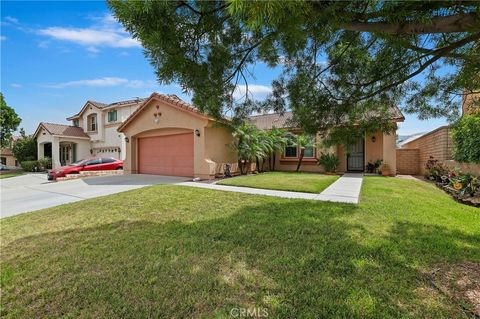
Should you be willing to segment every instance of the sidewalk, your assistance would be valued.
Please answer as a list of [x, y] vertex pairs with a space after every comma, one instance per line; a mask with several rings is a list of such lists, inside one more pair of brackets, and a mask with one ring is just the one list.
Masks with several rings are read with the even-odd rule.
[[285, 191], [283, 191], [232, 186], [191, 182], [183, 182], [176, 184], [178, 185], [225, 191], [237, 192], [251, 194], [271, 196], [285, 198], [314, 200], [357, 204], [359, 201], [359, 197], [363, 179], [363, 174], [357, 173], [347, 173], [341, 177], [327, 188], [320, 194]]

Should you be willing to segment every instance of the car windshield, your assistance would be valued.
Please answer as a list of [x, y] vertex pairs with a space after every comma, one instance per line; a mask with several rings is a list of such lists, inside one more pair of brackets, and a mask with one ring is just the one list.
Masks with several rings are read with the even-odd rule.
[[76, 161], [70, 164], [70, 166], [77, 166], [81, 164], [81, 163], [85, 161], [85, 159], [81, 159], [81, 160]]

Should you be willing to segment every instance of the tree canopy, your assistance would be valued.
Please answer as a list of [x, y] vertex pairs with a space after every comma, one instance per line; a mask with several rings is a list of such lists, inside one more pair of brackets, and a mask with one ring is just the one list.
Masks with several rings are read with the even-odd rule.
[[7, 105], [5, 101], [2, 93], [0, 93], [0, 145], [3, 149], [3, 147], [9, 147], [11, 143], [11, 138], [13, 133], [18, 127], [21, 121], [20, 117], [17, 114], [14, 109]]
[[[294, 120], [307, 132], [323, 131], [339, 124], [363, 123], [371, 128], [392, 129], [384, 124], [389, 116], [389, 105], [402, 105], [404, 112], [417, 114], [422, 119], [444, 116], [454, 119], [458, 114], [459, 99], [463, 94], [480, 91], [480, 4], [475, 1], [381, 1], [369, 0], [347, 1], [254, 1], [239, 0], [219, 1], [164, 1], [110, 0], [109, 5], [118, 19], [133, 36], [140, 40], [160, 82], [164, 84], [175, 82], [192, 95], [192, 102], [203, 111], [220, 118], [228, 114], [241, 118], [255, 110], [269, 109], [280, 112], [290, 109], [294, 112]], [[254, 101], [248, 91], [253, 66], [259, 62], [281, 70], [280, 74], [272, 83], [272, 93], [263, 101]], [[234, 98], [235, 88], [243, 84], [248, 89], [245, 98], [239, 101]]]

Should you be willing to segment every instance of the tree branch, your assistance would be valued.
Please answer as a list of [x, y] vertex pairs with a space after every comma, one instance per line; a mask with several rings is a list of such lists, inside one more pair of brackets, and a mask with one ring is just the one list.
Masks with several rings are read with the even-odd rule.
[[[414, 72], [399, 80], [384, 86], [375, 91], [363, 96], [355, 101], [358, 102], [367, 99], [387, 90], [391, 88], [401, 84], [414, 77], [424, 71], [427, 67], [431, 65], [444, 56], [440, 53], [427, 60], [420, 68], [419, 68]], [[459, 41], [449, 46], [436, 50], [437, 51], [443, 51], [448, 52], [456, 49], [472, 41], [480, 39], [480, 33], [476, 33]]]
[[339, 24], [340, 28], [351, 31], [362, 32], [382, 33], [400, 35], [416, 35], [423, 34], [446, 33], [457, 32], [476, 31], [480, 31], [480, 20], [475, 13], [461, 13], [448, 16], [441, 16], [433, 17], [430, 22], [426, 23], [416, 22], [394, 23], [384, 22], [369, 22], [355, 21]]

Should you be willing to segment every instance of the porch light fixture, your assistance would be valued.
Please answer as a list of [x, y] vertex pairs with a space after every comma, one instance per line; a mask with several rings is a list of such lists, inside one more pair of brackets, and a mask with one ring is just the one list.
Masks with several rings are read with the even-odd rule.
[[373, 136], [371, 138], [372, 143], [375, 143], [376, 142], [376, 138], [377, 137]]
[[200, 130], [199, 129], [195, 129], [195, 135], [198, 137], [200, 137]]
[[125, 138], [126, 143], [129, 143], [129, 139], [130, 138], [126, 137]]
[[156, 105], [156, 112], [154, 114], [154, 122], [157, 123], [159, 122], [160, 117], [162, 114], [163, 113], [159, 112], [159, 105]]

